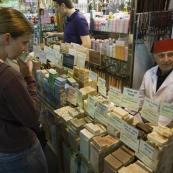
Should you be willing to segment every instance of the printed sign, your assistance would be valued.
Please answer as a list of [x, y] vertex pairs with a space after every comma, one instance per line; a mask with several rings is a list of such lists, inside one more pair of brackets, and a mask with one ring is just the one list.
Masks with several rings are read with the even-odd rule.
[[160, 109], [160, 115], [164, 116], [168, 118], [173, 119], [173, 105], [169, 103], [163, 102], [161, 102]]
[[74, 55], [70, 55], [66, 53], [62, 53], [63, 57], [63, 61], [62, 65], [65, 67], [72, 69], [73, 69], [74, 63], [74, 59], [75, 59]]
[[97, 82], [97, 74], [92, 71], [89, 71], [89, 79], [91, 79], [93, 81]]
[[74, 105], [76, 105], [76, 88], [70, 87], [69, 88], [67, 96], [67, 101], [73, 104]]
[[45, 52], [41, 50], [39, 52], [39, 58], [40, 62], [44, 63], [45, 65], [47, 62], [47, 56], [46, 52]]

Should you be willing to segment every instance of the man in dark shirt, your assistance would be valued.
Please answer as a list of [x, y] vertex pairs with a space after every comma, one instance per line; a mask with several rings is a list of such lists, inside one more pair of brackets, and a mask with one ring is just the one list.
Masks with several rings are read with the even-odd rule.
[[74, 9], [74, 6], [71, 0], [53, 0], [56, 2], [55, 5], [55, 10], [63, 17], [67, 16], [67, 21], [65, 26], [64, 33], [48, 32], [45, 37], [46, 38], [55, 36], [62, 37], [64, 38], [63, 42], [71, 43], [71, 42], [79, 44], [87, 48], [90, 48], [91, 46], [90, 36], [89, 35], [88, 24], [85, 18], [79, 11]]
[[[157, 64], [158, 65], [150, 69], [145, 73], [140, 89], [139, 88], [140, 94], [140, 106], [141, 108], [145, 97], [147, 97], [158, 102], [162, 102], [173, 103], [173, 52], [173, 39], [168, 39], [164, 40], [161, 40], [154, 43], [154, 58]], [[171, 121], [171, 119], [160, 115], [159, 118], [158, 125], [162, 125], [164, 126], [168, 125]], [[135, 116], [137, 117], [139, 121], [140, 117], [139, 114]]]

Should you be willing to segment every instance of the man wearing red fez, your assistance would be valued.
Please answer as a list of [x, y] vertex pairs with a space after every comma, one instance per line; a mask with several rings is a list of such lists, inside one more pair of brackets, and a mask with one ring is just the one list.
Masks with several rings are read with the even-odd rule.
[[[158, 102], [162, 102], [173, 103], [173, 39], [168, 39], [164, 40], [161, 40], [154, 43], [154, 57], [155, 61], [158, 65], [150, 69], [145, 73], [140, 89], [139, 88], [140, 93], [141, 105], [139, 106], [142, 106], [144, 98], [145, 97], [147, 97]], [[168, 118], [160, 115], [158, 125], [166, 126], [167, 125], [173, 120]], [[138, 116], [139, 119], [139, 113], [137, 116]]]

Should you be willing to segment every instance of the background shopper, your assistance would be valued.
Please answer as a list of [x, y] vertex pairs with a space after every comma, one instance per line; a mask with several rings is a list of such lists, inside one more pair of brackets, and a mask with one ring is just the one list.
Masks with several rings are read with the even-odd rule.
[[20, 74], [18, 71], [7, 65], [4, 62], [7, 57], [10, 59], [16, 60], [23, 52], [27, 50], [28, 43], [31, 38], [34, 31], [32, 26], [22, 13], [12, 8], [0, 8], [0, 140], [1, 138], [0, 147], [0, 173], [46, 173], [48, 172], [46, 159], [42, 149], [40, 143], [37, 138], [35, 133], [30, 129], [35, 126], [38, 120], [39, 116], [39, 107], [37, 97], [36, 88], [36, 84], [32, 76], [32, 62], [25, 62], [18, 60], [20, 70]]
[[85, 18], [79, 11], [74, 9], [74, 6], [72, 1], [70, 0], [53, 0], [56, 2], [55, 5], [55, 9], [58, 13], [60, 15], [63, 17], [67, 16], [67, 19], [64, 30], [64, 33], [56, 33], [50, 32], [46, 33], [46, 34], [45, 38], [54, 36], [63, 37], [63, 42], [71, 43], [71, 42], [79, 44], [87, 48], [90, 48], [91, 46], [90, 36], [89, 35], [88, 24]]

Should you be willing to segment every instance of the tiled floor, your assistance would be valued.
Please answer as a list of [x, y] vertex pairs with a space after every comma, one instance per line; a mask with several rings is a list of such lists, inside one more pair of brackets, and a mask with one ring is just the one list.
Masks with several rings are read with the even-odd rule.
[[44, 149], [44, 151], [47, 161], [49, 173], [58, 173], [58, 161], [57, 157], [53, 152], [49, 146], [47, 145]]

